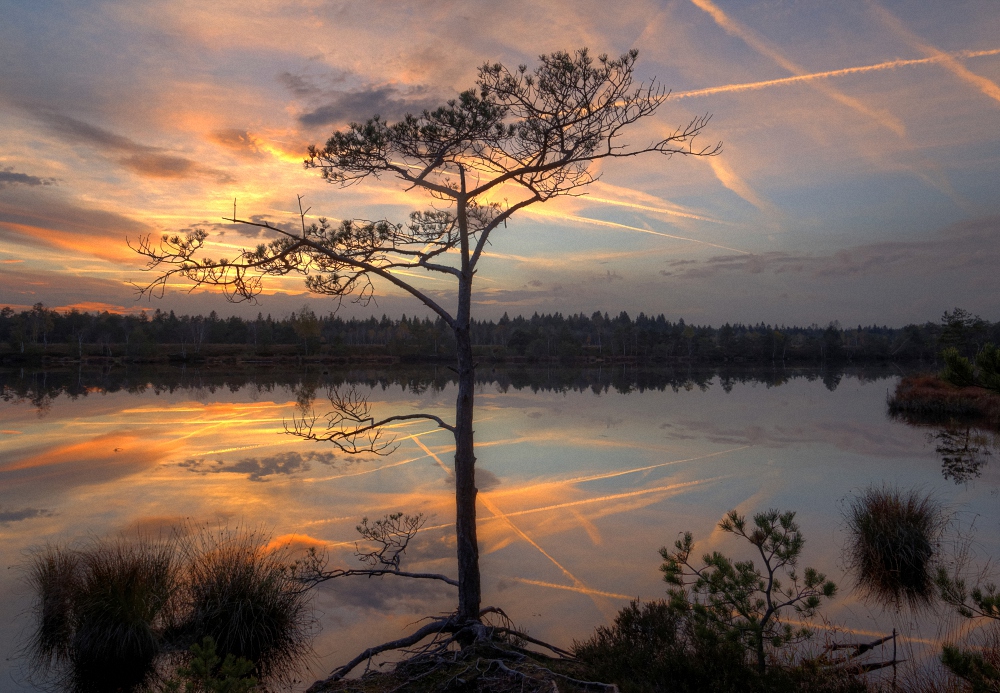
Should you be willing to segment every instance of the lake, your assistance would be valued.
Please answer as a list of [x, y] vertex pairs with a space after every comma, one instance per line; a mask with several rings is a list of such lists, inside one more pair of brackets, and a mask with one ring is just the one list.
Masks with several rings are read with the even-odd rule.
[[[852, 594], [842, 558], [845, 502], [870, 485], [892, 484], [929, 492], [955, 514], [949, 536], [966, 535], [979, 562], [1000, 554], [1000, 467], [984, 448], [971, 466], [943, 466], [935, 429], [913, 427], [886, 417], [886, 396], [901, 375], [897, 368], [832, 370], [782, 369], [687, 372], [618, 366], [612, 369], [479, 370], [476, 417], [479, 528], [484, 604], [500, 606], [528, 633], [565, 647], [608, 622], [631, 598], [652, 599], [666, 595], [657, 551], [686, 529], [694, 532], [697, 554], [716, 549], [744, 557], [743, 546], [714, 527], [726, 511], [795, 510], [806, 542], [802, 563], [827, 573], [842, 589], [823, 611], [831, 623], [875, 637], [899, 627], [917, 660], [931, 661], [936, 652], [928, 646], [964, 627], [956, 618], [930, 624], [870, 608]], [[348, 456], [327, 444], [304, 441], [286, 434], [284, 424], [310, 407], [322, 415], [326, 387], [350, 385], [369, 395], [375, 414], [426, 412], [452, 418], [456, 388], [446, 367], [337, 371], [316, 367], [301, 371], [164, 368], [0, 373], [5, 398], [0, 403], [0, 546], [5, 571], [0, 576], [0, 646], [5, 654], [0, 691], [32, 690], [16, 650], [30, 626], [29, 599], [20, 567], [34, 548], [118, 533], [227, 526], [266, 530], [276, 545], [324, 547], [334, 565], [353, 566], [357, 522], [397, 511], [423, 513], [428, 520], [404, 558], [404, 569], [455, 574], [450, 435], [425, 421], [395, 426], [392, 454]], [[450, 585], [388, 577], [337, 579], [314, 591], [315, 655], [301, 675], [308, 684], [372, 644], [402, 636], [422, 617], [450, 611], [456, 600]]]

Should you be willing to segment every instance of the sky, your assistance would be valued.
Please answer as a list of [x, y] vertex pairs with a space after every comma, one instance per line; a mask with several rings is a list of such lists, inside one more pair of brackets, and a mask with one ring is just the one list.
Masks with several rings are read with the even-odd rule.
[[[887, 324], [932, 321], [956, 305], [995, 321], [1000, 313], [1000, 3], [754, 0], [405, 2], [266, 1], [0, 1], [0, 304], [22, 309], [39, 302], [60, 309], [284, 315], [305, 305], [322, 314], [336, 307], [329, 298], [308, 296], [300, 277], [271, 278], [257, 305], [228, 304], [222, 295], [173, 285], [163, 299], [139, 299], [130, 283], [152, 279], [128, 244], [146, 235], [205, 228], [216, 255], [260, 240], [221, 219], [233, 211], [282, 224], [296, 220], [298, 194], [315, 216], [402, 220], [433, 202], [387, 178], [342, 190], [302, 166], [308, 144], [322, 144], [333, 131], [376, 114], [390, 120], [441, 104], [472, 85], [483, 62], [536, 66], [540, 54], [587, 47], [595, 54], [638, 50], [637, 78], [660, 81], [672, 94], [655, 115], [635, 124], [625, 137], [640, 144], [706, 113], [713, 115], [703, 141], [724, 143], [721, 155], [710, 158], [648, 156], [602, 164], [587, 196], [558, 198], [522, 211], [496, 235], [476, 278], [475, 317], [556, 312], [645, 312], [698, 323]], [[343, 315], [427, 315], [426, 308], [396, 291], [381, 286], [374, 305], [343, 304]], [[451, 288], [439, 278], [413, 278], [418, 286], [448, 304]]]

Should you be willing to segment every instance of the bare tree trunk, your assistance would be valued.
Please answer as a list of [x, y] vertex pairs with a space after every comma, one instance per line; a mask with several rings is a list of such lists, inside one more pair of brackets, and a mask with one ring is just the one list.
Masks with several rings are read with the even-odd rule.
[[[476, 498], [473, 418], [474, 410], [475, 371], [471, 338], [471, 297], [474, 274], [471, 266], [466, 201], [463, 194], [457, 202], [461, 239], [462, 267], [459, 279], [457, 312], [454, 327], [457, 345], [459, 386], [456, 405], [455, 438], [456, 529], [459, 587], [459, 606], [457, 615], [460, 621], [478, 620], [481, 601], [481, 585], [476, 520]], [[461, 189], [465, 191], [464, 169], [460, 169]]]
[[456, 528], [459, 588], [459, 601], [458, 616], [460, 620], [475, 620], [479, 618], [481, 591], [476, 520], [476, 499], [478, 490], [475, 485], [475, 466], [473, 421], [475, 380], [471, 338], [467, 324], [457, 329], [459, 385], [456, 406], [455, 457], [456, 509]]

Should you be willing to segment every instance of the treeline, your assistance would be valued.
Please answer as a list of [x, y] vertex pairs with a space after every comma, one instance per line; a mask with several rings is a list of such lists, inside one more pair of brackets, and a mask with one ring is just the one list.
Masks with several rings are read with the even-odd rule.
[[[971, 358], [988, 342], [1000, 343], [1000, 323], [992, 323], [958, 308], [944, 313], [940, 321], [894, 328], [876, 325], [845, 327], [834, 321], [825, 327], [730, 323], [717, 327], [669, 320], [662, 314], [656, 316], [600, 313], [565, 315], [558, 313], [472, 322], [473, 343], [482, 357], [497, 360], [532, 361], [625, 361], [699, 363], [798, 363], [904, 361], [934, 361], [945, 347], [954, 347]], [[318, 316], [307, 308], [283, 318], [260, 314], [255, 318], [177, 315], [172, 311], [124, 315], [107, 312], [53, 311], [38, 303], [30, 310], [17, 312], [8, 307], [0, 309], [0, 349], [8, 360], [35, 355], [144, 359], [171, 356], [185, 360], [223, 353], [264, 357], [286, 355], [316, 357], [360, 354], [385, 356], [400, 360], [449, 360], [456, 353], [453, 332], [440, 318], [343, 318], [334, 314]]]

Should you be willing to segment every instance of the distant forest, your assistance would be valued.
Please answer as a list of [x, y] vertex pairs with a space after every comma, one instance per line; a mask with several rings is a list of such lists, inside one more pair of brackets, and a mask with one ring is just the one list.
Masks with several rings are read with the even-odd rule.
[[[943, 348], [953, 346], [971, 357], [987, 342], [1000, 343], [1000, 322], [993, 323], [958, 308], [945, 312], [940, 321], [894, 328], [878, 325], [847, 327], [838, 324], [801, 326], [730, 323], [717, 327], [669, 320], [662, 314], [657, 316], [599, 313], [570, 315], [552, 314], [472, 321], [473, 342], [481, 358], [494, 361], [541, 362], [787, 363], [935, 361]], [[456, 351], [452, 331], [439, 319], [417, 318], [345, 319], [332, 313], [321, 317], [306, 308], [279, 319], [260, 314], [255, 318], [177, 315], [172, 311], [123, 315], [106, 312], [59, 312], [40, 304], [20, 313], [8, 307], [0, 309], [0, 358], [6, 363], [40, 359], [120, 359], [138, 361], [249, 358], [370, 359], [408, 362], [450, 360]]]

